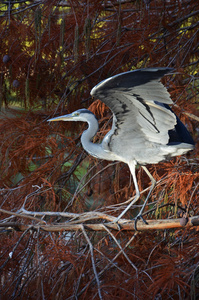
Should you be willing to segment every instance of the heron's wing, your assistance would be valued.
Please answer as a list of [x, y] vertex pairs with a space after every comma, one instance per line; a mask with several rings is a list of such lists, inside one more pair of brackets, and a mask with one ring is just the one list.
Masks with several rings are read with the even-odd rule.
[[172, 70], [168, 68], [152, 68], [150, 69], [142, 69], [134, 71], [131, 71], [117, 75], [105, 80], [92, 89], [91, 94], [104, 102], [112, 111], [115, 116], [111, 133], [106, 136], [105, 141], [105, 145], [109, 144], [110, 149], [116, 153], [128, 152], [128, 157], [130, 151], [137, 152], [149, 145], [153, 146], [154, 143], [165, 145], [169, 142], [169, 136], [168, 131], [173, 129], [176, 124], [176, 118], [174, 113], [169, 109], [164, 106], [164, 104], [171, 104], [173, 103], [168, 92], [159, 80], [165, 74]]

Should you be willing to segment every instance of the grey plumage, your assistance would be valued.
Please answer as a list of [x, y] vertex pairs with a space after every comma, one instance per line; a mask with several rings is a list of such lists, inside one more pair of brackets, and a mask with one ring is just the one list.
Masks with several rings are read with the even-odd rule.
[[85, 150], [92, 155], [101, 159], [122, 161], [128, 164], [132, 174], [136, 191], [136, 195], [134, 199], [115, 221], [118, 221], [140, 196], [135, 173], [135, 165], [140, 164], [152, 181], [152, 185], [150, 191], [138, 217], [140, 216], [155, 185], [155, 181], [145, 166], [147, 164], [156, 163], [174, 156], [181, 155], [194, 148], [194, 143], [189, 133], [186, 128], [172, 111], [168, 105], [173, 103], [167, 90], [160, 81], [160, 78], [173, 70], [166, 68], [150, 68], [126, 72], [114, 76], [104, 80], [94, 87], [91, 91], [91, 95], [103, 101], [111, 110], [113, 114], [113, 121], [112, 128], [104, 138], [100, 145], [92, 143], [92, 139], [98, 130], [98, 123], [94, 115], [89, 111], [85, 109], [81, 109], [71, 114], [51, 119], [48, 121], [83, 121], [88, 123], [88, 129], [83, 132], [81, 139], [82, 144]]

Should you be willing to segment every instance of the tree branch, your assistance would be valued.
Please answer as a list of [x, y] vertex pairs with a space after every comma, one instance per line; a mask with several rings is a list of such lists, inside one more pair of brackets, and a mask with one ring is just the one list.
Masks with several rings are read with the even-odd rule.
[[[105, 223], [98, 223], [94, 224], [90, 223], [84, 224], [82, 223], [80, 224], [73, 222], [62, 223], [56, 224], [48, 224], [44, 225], [40, 224], [34, 225], [33, 224], [29, 225], [23, 224], [19, 222], [6, 222], [0, 224], [0, 230], [4, 228], [5, 229], [9, 230], [11, 229], [19, 231], [24, 231], [30, 228], [33, 230], [41, 230], [49, 232], [71, 231], [75, 231], [82, 230], [82, 224], [83, 224], [85, 228], [89, 230], [100, 231], [106, 231], [105, 226], [110, 229], [117, 230], [128, 230], [133, 231], [135, 230], [134, 225], [134, 220], [121, 219], [118, 223], [111, 222]], [[199, 226], [199, 216], [195, 216], [188, 218], [169, 219], [155, 220], [147, 220], [148, 225], [141, 221], [137, 221], [137, 231], [152, 230], [159, 230], [183, 228], [189, 228]], [[90, 221], [93, 221], [91, 214], [90, 216]], [[114, 222], [115, 217], [112, 217]]]

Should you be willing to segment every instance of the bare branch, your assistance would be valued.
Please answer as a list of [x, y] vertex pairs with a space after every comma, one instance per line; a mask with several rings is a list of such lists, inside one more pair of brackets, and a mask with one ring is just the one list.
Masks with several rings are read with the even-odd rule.
[[[179, 228], [189, 228], [199, 226], [199, 216], [195, 216], [186, 219], [184, 218], [173, 219], [151, 220], [146, 220], [147, 224], [142, 221], [137, 222], [137, 231], [154, 230], [161, 230]], [[0, 228], [15, 229], [17, 228], [18, 231], [24, 231], [28, 229], [28, 228], [32, 228], [32, 230], [37, 230], [39, 229], [50, 232], [71, 231], [77, 231], [82, 229], [83, 224], [79, 224], [74, 222], [73, 221], [71, 225], [70, 222], [64, 223], [55, 224], [41, 225], [28, 225], [22, 224], [18, 222], [10, 222], [6, 223], [0, 223]], [[100, 223], [96, 224], [88, 223], [84, 224], [84, 227], [89, 230], [100, 231], [107, 231], [104, 226], [111, 229], [119, 231], [118, 224], [121, 230], [135, 231], [135, 226], [134, 221], [125, 219], [119, 219], [118, 223], [114, 223], [115, 217], [112, 217], [112, 222], [106, 223]], [[97, 218], [94, 213], [94, 218], [92, 218], [92, 212], [90, 215], [90, 222]]]
[[90, 249], [91, 257], [92, 264], [93, 270], [97, 284], [98, 288], [98, 294], [100, 299], [103, 299], [101, 294], [100, 283], [97, 271], [96, 269], [94, 255], [93, 250], [93, 246], [85, 230], [83, 225], [81, 225], [81, 229], [88, 243]]
[[104, 225], [104, 228], [112, 238], [118, 247], [119, 247], [120, 251], [124, 256], [130, 264], [136, 271], [136, 272], [138, 271], [137, 268], [132, 262], [124, 251], [119, 243], [115, 237], [108, 228]]

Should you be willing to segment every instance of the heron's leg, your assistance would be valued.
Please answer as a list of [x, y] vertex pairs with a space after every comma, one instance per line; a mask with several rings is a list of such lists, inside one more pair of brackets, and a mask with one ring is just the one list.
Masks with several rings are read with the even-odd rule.
[[136, 192], [136, 194], [134, 198], [130, 203], [124, 210], [114, 221], [114, 222], [118, 222], [121, 218], [130, 208], [139, 198], [140, 196], [140, 192], [138, 186], [135, 170], [136, 164], [137, 163], [133, 161], [132, 163], [129, 163], [129, 167], [132, 175], [135, 188]]
[[139, 213], [136, 218], [136, 219], [140, 218], [144, 219], [142, 218], [142, 214], [145, 208], [149, 198], [156, 184], [156, 182], [152, 175], [151, 174], [145, 166], [142, 166], [142, 167], [145, 172], [149, 177], [151, 181], [152, 185], [151, 184], [150, 190], [145, 200]]

